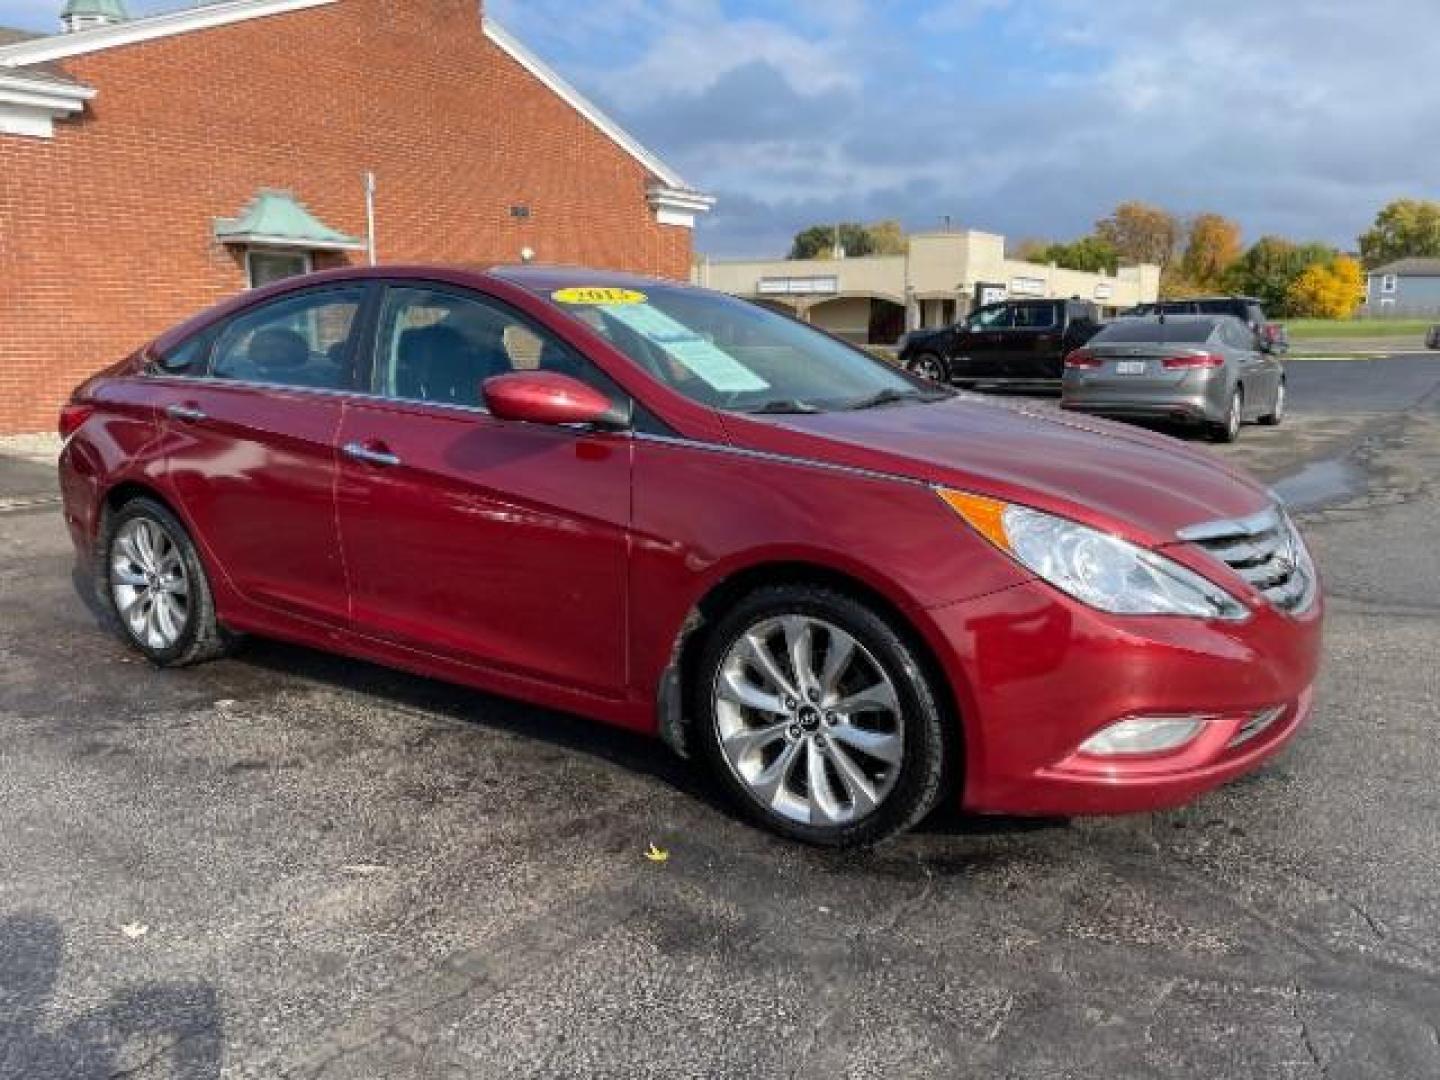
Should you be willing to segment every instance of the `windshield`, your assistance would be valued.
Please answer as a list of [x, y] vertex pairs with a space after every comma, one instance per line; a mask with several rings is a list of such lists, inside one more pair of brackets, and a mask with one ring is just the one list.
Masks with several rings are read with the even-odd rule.
[[951, 395], [949, 391], [917, 381], [876, 358], [769, 309], [721, 294], [679, 287], [648, 286], [642, 291], [604, 287], [561, 289], [551, 294], [552, 301], [589, 325], [653, 377], [700, 404], [731, 411], [797, 413], [876, 407], [900, 402], [933, 400]]

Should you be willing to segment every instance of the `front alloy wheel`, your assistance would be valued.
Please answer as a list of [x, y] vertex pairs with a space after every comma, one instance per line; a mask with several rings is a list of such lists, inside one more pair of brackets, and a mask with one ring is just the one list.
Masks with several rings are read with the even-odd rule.
[[786, 586], [763, 590], [747, 598], [719, 624], [708, 641], [701, 660], [705, 737], [700, 740], [718, 773], [748, 812], [776, 831], [811, 842], [839, 846], [871, 842], [907, 828], [932, 808], [939, 796], [945, 761], [940, 716], [929, 686], [909, 647], [884, 620], [851, 598], [819, 587]]
[[820, 827], [852, 823], [872, 813], [893, 789], [903, 756], [904, 722], [894, 685], [888, 675], [851, 634], [827, 622], [800, 614], [762, 620], [735, 641], [723, 661], [715, 687], [715, 715], [721, 746], [731, 770], [762, 805], [791, 820]]

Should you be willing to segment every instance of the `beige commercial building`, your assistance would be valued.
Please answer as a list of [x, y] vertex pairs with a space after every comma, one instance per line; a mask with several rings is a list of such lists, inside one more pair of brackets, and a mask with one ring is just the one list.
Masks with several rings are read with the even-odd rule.
[[1151, 265], [1121, 267], [1116, 275], [1086, 273], [1006, 258], [1004, 236], [967, 230], [912, 235], [906, 254], [822, 260], [700, 260], [693, 273], [697, 284], [789, 310], [818, 326], [861, 344], [893, 344], [905, 330], [950, 325], [978, 305], [1004, 299], [1077, 297], [1095, 302], [1106, 314], [1158, 299], [1160, 269]]

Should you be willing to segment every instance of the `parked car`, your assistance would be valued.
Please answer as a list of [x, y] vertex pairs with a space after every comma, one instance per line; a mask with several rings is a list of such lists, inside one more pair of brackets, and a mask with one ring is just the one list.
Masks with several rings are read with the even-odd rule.
[[188, 321], [79, 387], [60, 417], [64, 520], [119, 634], [157, 666], [180, 666], [226, 654], [244, 633], [271, 636], [497, 692], [661, 737], [707, 765], [750, 816], [787, 836], [834, 847], [871, 842], [912, 825], [946, 797], [971, 811], [1042, 815], [1128, 812], [1175, 805], [1253, 769], [1287, 742], [1307, 717], [1320, 652], [1320, 579], [1294, 524], [1264, 486], [1197, 450], [1150, 432], [963, 395], [929, 384], [792, 319], [716, 292], [610, 273], [528, 267], [490, 271], [378, 267], [325, 272], [252, 291]]
[[1248, 327], [1233, 316], [1180, 315], [1115, 321], [1067, 358], [1061, 407], [1119, 418], [1163, 419], [1203, 426], [1218, 442], [1234, 442], [1246, 419], [1273, 426], [1283, 422], [1287, 380], [1282, 362], [1258, 341]]
[[951, 327], [907, 333], [900, 345], [900, 362], [912, 373], [932, 381], [967, 386], [989, 386], [1036, 389], [1059, 389], [1065, 355], [1089, 340], [1102, 326], [1098, 308], [1092, 303], [1076, 300], [1014, 300], [983, 306]]
[[1168, 300], [1157, 303], [1140, 305], [1125, 313], [1126, 317], [1152, 317], [1160, 314], [1173, 315], [1230, 315], [1240, 320], [1252, 329], [1262, 342], [1266, 343], [1272, 353], [1283, 355], [1289, 351], [1290, 345], [1287, 328], [1281, 324], [1270, 322], [1266, 316], [1261, 301], [1252, 297], [1228, 296]]

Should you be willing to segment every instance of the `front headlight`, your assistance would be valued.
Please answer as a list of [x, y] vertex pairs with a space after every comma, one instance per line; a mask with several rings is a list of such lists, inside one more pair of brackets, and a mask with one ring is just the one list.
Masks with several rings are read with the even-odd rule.
[[1179, 615], [1210, 619], [1241, 620], [1250, 616], [1247, 608], [1223, 589], [1172, 560], [1121, 539], [1062, 518], [1024, 507], [962, 492], [938, 488], [939, 496], [986, 539], [1044, 580], [1086, 604], [1108, 613], [1134, 615]]

